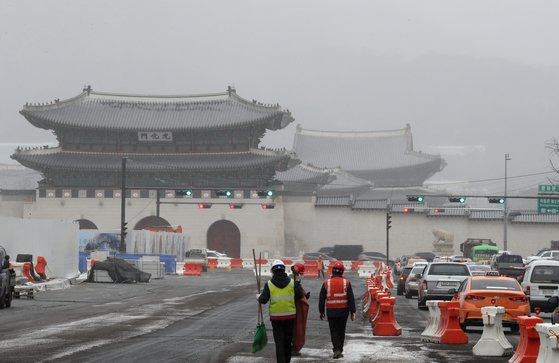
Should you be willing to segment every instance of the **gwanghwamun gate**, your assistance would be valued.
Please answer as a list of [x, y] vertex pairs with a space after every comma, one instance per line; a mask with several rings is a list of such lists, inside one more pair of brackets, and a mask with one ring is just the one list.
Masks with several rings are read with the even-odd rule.
[[[292, 150], [264, 148], [261, 141], [266, 133], [283, 129], [295, 120], [295, 115], [276, 104], [264, 104], [256, 100], [243, 98], [231, 87], [221, 93], [180, 96], [162, 96], [101, 93], [87, 87], [75, 97], [43, 104], [25, 104], [20, 113], [27, 122], [56, 136], [58, 146], [16, 147], [11, 158], [21, 165], [3, 165], [0, 174], [0, 215], [6, 217], [75, 221], [81, 229], [120, 230], [121, 198], [125, 197], [126, 217], [129, 230], [179, 225], [190, 238], [191, 247], [205, 247], [227, 253], [231, 257], [249, 257], [253, 247], [269, 256], [295, 256], [327, 246], [343, 244], [360, 245], [367, 251], [385, 251], [386, 213], [392, 213], [390, 254], [394, 256], [432, 250], [436, 231], [454, 242], [454, 253], [460, 254], [458, 244], [468, 238], [490, 238], [499, 244], [503, 241], [503, 207], [499, 205], [474, 206], [469, 203], [450, 203], [447, 198], [428, 196], [442, 192], [424, 186], [426, 180], [448, 166], [443, 157], [414, 150], [411, 126], [402, 123], [391, 130], [352, 132], [307, 129], [297, 124]], [[539, 215], [535, 208], [508, 213], [508, 249], [526, 256], [559, 237], [559, 215]], [[121, 196], [122, 158], [126, 158], [126, 193]], [[407, 195], [426, 195], [423, 203], [408, 202]]]

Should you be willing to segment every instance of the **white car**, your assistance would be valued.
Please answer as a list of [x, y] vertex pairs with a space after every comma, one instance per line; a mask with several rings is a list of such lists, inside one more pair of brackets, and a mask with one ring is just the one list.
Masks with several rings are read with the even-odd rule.
[[534, 261], [543, 259], [545, 260], [555, 258], [559, 258], [559, 250], [547, 250], [549, 251], [544, 251], [542, 252], [538, 255], [532, 256], [528, 256], [526, 259], [526, 264], [529, 264]]
[[547, 301], [552, 297], [559, 296], [559, 261], [545, 259], [533, 261], [526, 269], [521, 285], [525, 293], [529, 298], [531, 310], [537, 307], [541, 309], [542, 312], [550, 312], [554, 310], [555, 307]]

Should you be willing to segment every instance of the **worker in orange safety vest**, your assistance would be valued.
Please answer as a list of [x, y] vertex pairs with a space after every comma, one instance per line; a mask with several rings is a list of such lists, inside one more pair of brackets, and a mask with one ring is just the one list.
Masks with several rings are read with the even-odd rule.
[[343, 357], [343, 350], [347, 320], [350, 315], [352, 322], [355, 318], [355, 312], [356, 312], [354, 295], [352, 289], [351, 283], [343, 277], [345, 267], [341, 261], [336, 261], [332, 268], [332, 277], [324, 281], [321, 290], [319, 300], [319, 305], [320, 319], [323, 320], [327, 314], [333, 348], [333, 358], [335, 359]]

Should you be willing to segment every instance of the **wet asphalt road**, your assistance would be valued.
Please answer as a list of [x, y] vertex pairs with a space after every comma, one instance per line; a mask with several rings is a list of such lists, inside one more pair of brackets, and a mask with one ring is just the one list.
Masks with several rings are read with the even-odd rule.
[[[274, 362], [274, 347], [270, 323], [266, 313], [269, 343], [265, 349], [255, 354], [250, 353], [252, 338], [257, 321], [256, 288], [252, 271], [209, 272], [200, 277], [188, 277], [170, 276], [145, 284], [124, 285], [83, 283], [64, 290], [39, 293], [34, 300], [14, 300], [13, 308], [0, 311], [0, 324], [4, 333], [0, 345], [0, 362], [26, 362], [49, 361], [75, 362]], [[373, 337], [370, 324], [360, 319], [348, 323], [346, 344], [343, 361], [350, 362], [481, 362], [506, 362], [508, 358], [485, 358], [473, 357], [471, 349], [480, 336], [481, 331], [469, 332], [470, 344], [461, 346], [445, 346], [420, 342], [419, 336], [427, 323], [427, 312], [418, 310], [416, 301], [398, 297], [395, 311], [396, 317], [403, 330], [401, 337]], [[294, 358], [293, 362], [318, 362], [329, 361], [332, 353], [327, 322], [318, 320], [317, 299], [322, 280], [306, 278], [302, 284], [311, 293], [311, 307], [307, 329], [307, 341], [300, 357]], [[364, 281], [353, 274], [349, 274], [358, 302], [364, 290]], [[518, 335], [506, 334], [514, 347], [518, 342]]]

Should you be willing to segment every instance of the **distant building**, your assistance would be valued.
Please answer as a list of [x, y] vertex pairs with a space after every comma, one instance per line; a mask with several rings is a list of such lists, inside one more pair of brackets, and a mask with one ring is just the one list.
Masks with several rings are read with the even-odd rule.
[[447, 163], [439, 156], [414, 151], [411, 128], [408, 124], [404, 129], [384, 131], [356, 132], [344, 132], [309, 130], [297, 127], [294, 142], [294, 151], [303, 162], [319, 168], [338, 168], [351, 174], [356, 177], [370, 181], [377, 187], [398, 187], [421, 186], [425, 180], [443, 169]]

